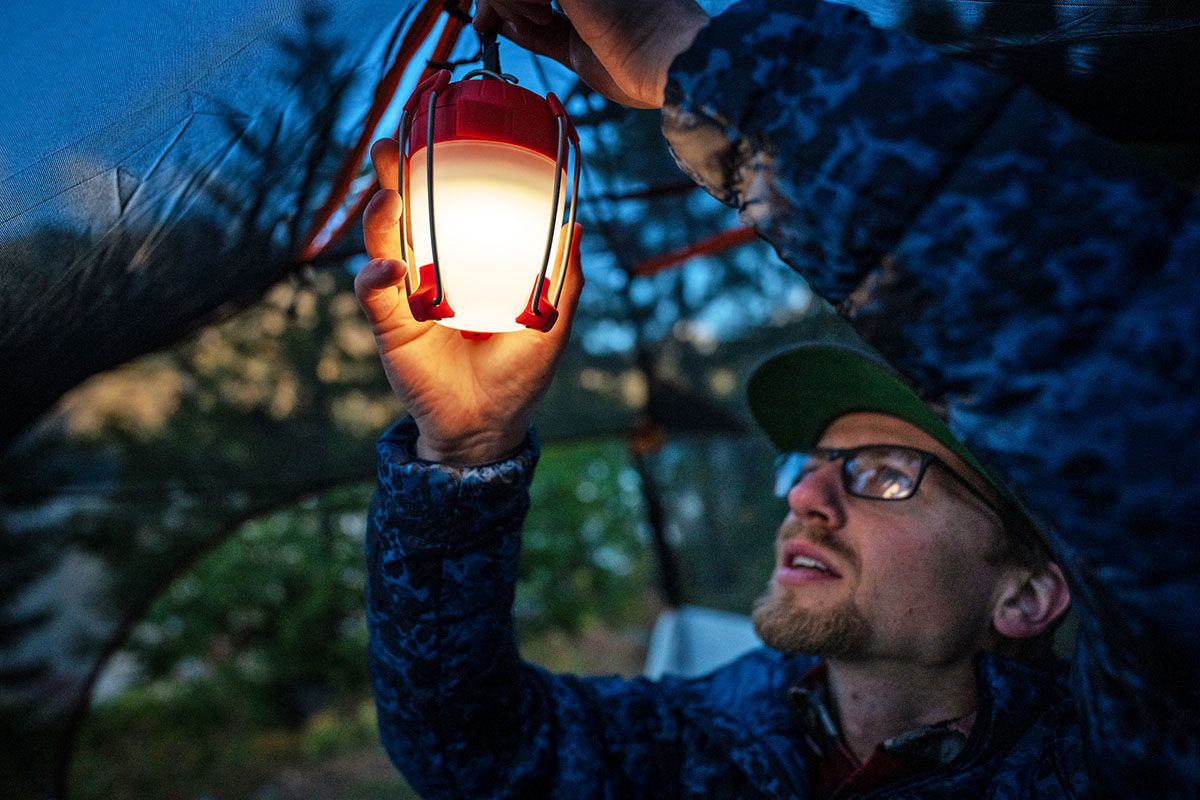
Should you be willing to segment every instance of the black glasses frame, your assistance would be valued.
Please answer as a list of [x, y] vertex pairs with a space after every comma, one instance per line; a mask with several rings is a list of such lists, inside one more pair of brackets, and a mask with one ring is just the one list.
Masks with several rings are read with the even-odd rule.
[[[843, 487], [848, 494], [864, 499], [885, 502], [901, 502], [912, 498], [919, 488], [930, 464], [937, 464], [961, 486], [1004, 521], [1008, 518], [992, 501], [935, 454], [909, 446], [881, 443], [873, 443], [850, 448], [833, 448], [815, 447], [805, 451], [794, 451], [782, 454], [776, 459], [777, 491], [781, 489], [779, 473], [788, 459], [798, 456], [818, 456], [828, 463], [840, 461], [839, 473]], [[919, 457], [919, 466], [910, 491], [902, 496], [892, 497], [882, 497], [860, 493], [853, 488], [850, 463], [859, 453], [878, 448], [903, 451], [915, 454]], [[784, 496], [802, 479], [798, 474], [779, 495]]]

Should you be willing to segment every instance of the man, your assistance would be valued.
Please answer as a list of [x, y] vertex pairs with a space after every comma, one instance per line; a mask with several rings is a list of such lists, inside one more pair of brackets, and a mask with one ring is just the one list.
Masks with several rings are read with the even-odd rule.
[[[356, 282], [394, 386], [412, 417], [381, 438], [380, 493], [371, 513], [369, 612], [372, 666], [384, 743], [415, 786], [430, 796], [805, 797], [864, 793], [894, 797], [1193, 797], [1200, 789], [1200, 656], [1193, 640], [1200, 600], [1200, 550], [1194, 528], [1200, 505], [1191, 464], [1199, 440], [1200, 204], [1003, 77], [938, 57], [915, 42], [871, 29], [851, 10], [819, 3], [741, 3], [711, 22], [689, 2], [563, 3], [567, 18], [534, 3], [489, 3], [478, 18], [527, 46], [569, 63], [596, 87], [631, 104], [664, 107], [664, 130], [681, 164], [715, 195], [730, 203], [940, 407], [969, 450], [888, 373], [862, 357], [830, 349], [792, 351], [763, 366], [748, 390], [756, 418], [780, 448], [815, 452], [786, 460], [789, 514], [780, 528], [778, 569], [755, 620], [770, 645], [705, 679], [654, 683], [551, 676], [521, 662], [513, 645], [510, 616], [519, 528], [537, 450], [525, 432], [569, 331], [499, 336], [481, 345], [412, 321], [397, 293], [396, 196], [387, 183], [364, 220], [372, 260]], [[1070, 673], [1029, 668], [1005, 656], [1022, 640], [1043, 638], [1067, 603], [1063, 572], [1070, 579], [1082, 626]], [[569, 323], [582, 281], [575, 253], [565, 293], [564, 322]], [[394, 172], [395, 144], [383, 142], [373, 152], [382, 180]], [[1031, 518], [1055, 556], [1030, 535]]]

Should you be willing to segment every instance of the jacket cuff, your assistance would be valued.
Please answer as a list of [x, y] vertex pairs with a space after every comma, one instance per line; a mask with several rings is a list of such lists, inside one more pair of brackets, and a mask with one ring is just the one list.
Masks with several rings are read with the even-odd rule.
[[377, 442], [379, 483], [372, 509], [372, 526], [380, 537], [402, 547], [409, 552], [433, 549], [446, 556], [474, 549], [490, 540], [519, 529], [529, 505], [529, 488], [541, 448], [532, 428], [521, 449], [508, 458], [488, 464], [467, 466], [443, 464], [422, 459], [414, 455], [418, 430], [411, 417], [406, 417], [386, 432]]

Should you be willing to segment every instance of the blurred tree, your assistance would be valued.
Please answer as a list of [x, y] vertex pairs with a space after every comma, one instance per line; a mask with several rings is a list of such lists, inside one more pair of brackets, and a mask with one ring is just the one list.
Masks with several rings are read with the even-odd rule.
[[48, 228], [25, 236], [0, 240], [6, 268], [0, 272], [0, 395], [0, 447], [10, 442], [68, 389], [90, 375], [162, 347], [257, 300], [271, 286], [298, 269], [293, 249], [345, 147], [339, 125], [354, 113], [347, 108], [355, 66], [337, 62], [345, 45], [327, 33], [328, 13], [315, 6], [307, 12], [303, 37], [279, 42], [291, 60], [277, 81], [286, 90], [254, 118], [228, 109], [210, 150], [157, 169], [169, 174], [163, 184], [142, 184], [122, 195], [126, 203], [118, 225], [86, 233]]
[[[343, 45], [325, 33], [326, 14], [312, 10], [304, 37], [279, 42], [294, 57], [279, 81], [291, 91], [252, 120], [230, 112], [222, 145], [199, 162], [171, 164], [176, 178], [128, 207], [120, 225], [88, 236], [51, 229], [4, 245], [6, 269], [0, 272], [0, 358], [1, 442], [7, 443], [0, 465], [0, 543], [13, 554], [0, 595], [5, 604], [0, 615], [0, 726], [15, 731], [0, 763], [0, 795], [12, 798], [66, 796], [65, 777], [78, 726], [103, 663], [157, 594], [179, 573], [245, 520], [326, 488], [369, 475], [373, 433], [398, 409], [372, 360], [374, 345], [349, 294], [348, 272], [300, 273], [290, 254], [311, 207], [341, 157], [354, 66], [337, 61]], [[18, 440], [13, 437], [65, 390], [90, 374], [161, 346], [214, 320], [227, 320], [289, 274], [296, 275], [236, 324], [206, 329], [180, 347], [95, 377]], [[342, 257], [361, 249], [352, 238]], [[311, 457], [317, 441], [322, 442], [321, 459]]]
[[125, 648], [141, 669], [140, 681], [169, 683], [184, 673], [231, 688], [234, 696], [257, 695], [267, 723], [297, 726], [337, 694], [365, 693], [367, 680], [363, 664], [366, 636], [362, 594], [366, 574], [362, 556], [365, 510], [372, 486], [364, 484], [326, 492], [292, 507], [249, 522], [167, 589], [134, 628]]

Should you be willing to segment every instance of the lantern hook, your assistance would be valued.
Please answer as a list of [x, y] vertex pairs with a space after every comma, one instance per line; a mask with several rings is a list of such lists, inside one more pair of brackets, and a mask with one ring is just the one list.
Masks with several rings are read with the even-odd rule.
[[479, 33], [483, 69], [494, 74], [502, 74], [499, 57], [499, 44], [497, 34], [498, 26], [494, 26], [491, 30]]

